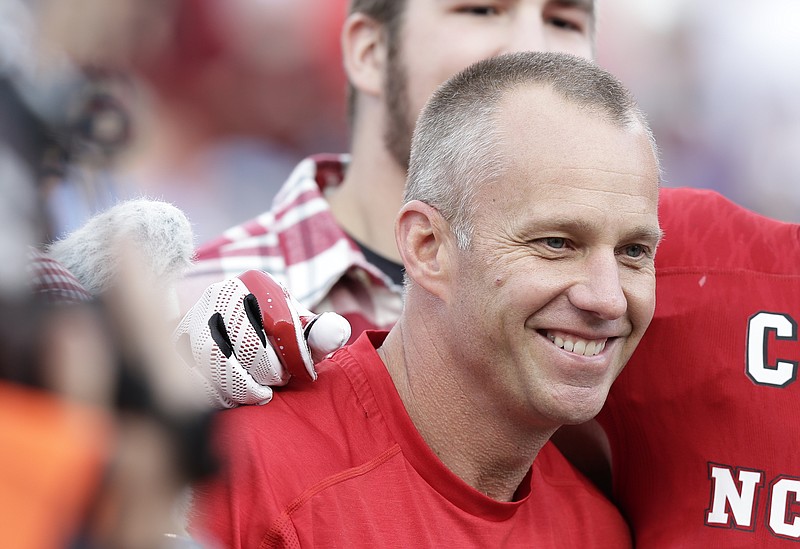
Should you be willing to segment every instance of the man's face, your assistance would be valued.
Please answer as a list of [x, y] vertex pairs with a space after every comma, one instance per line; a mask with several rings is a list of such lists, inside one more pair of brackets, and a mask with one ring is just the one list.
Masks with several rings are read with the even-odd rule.
[[386, 118], [385, 137], [386, 146], [400, 166], [408, 167], [411, 136], [416, 119], [425, 103], [439, 85], [466, 67], [478, 61], [501, 54], [519, 51], [549, 51], [570, 53], [587, 58], [593, 57], [592, 25], [593, 21], [593, 0], [501, 0], [479, 1], [455, 0], [407, 0], [397, 44], [397, 55], [389, 62], [385, 84]]
[[657, 215], [658, 169], [648, 138], [641, 128], [621, 129], [593, 114], [567, 103], [543, 89], [527, 88], [513, 92], [503, 100], [500, 130], [504, 137], [500, 146], [509, 166], [497, 182], [487, 183], [478, 190], [471, 248], [455, 252], [457, 259], [448, 302], [456, 361], [469, 379], [465, 386], [478, 388], [513, 422], [544, 428], [586, 421], [599, 412], [610, 386], [636, 347], [653, 315], [655, 300], [654, 253], [660, 235]]

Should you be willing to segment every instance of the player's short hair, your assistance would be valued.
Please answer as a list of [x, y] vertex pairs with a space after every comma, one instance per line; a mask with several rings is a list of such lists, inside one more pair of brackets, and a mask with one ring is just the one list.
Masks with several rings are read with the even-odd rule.
[[[408, 0], [350, 0], [348, 14], [361, 13], [368, 16], [382, 25], [386, 38], [388, 59], [390, 63], [398, 62], [400, 35], [403, 17]], [[348, 83], [347, 104], [348, 115], [351, 125], [355, 116], [357, 92], [352, 84]]]
[[348, 14], [358, 13], [362, 13], [371, 17], [380, 23], [390, 25], [396, 23], [402, 13], [404, 12], [408, 0], [350, 0]]
[[648, 135], [658, 163], [658, 156], [654, 138], [645, 116], [630, 93], [615, 77], [592, 62], [576, 56], [560, 53], [521, 52], [488, 59], [475, 64], [450, 79], [434, 93], [421, 114], [413, 136], [410, 163], [404, 201], [420, 200], [436, 208], [450, 224], [460, 248], [467, 249], [470, 245], [473, 231], [472, 220], [477, 206], [474, 197], [480, 185], [498, 180], [508, 163], [500, 146], [502, 139], [498, 128], [499, 106], [503, 98], [514, 89], [534, 85], [550, 90], [568, 102], [601, 116], [616, 126], [624, 128], [640, 125]]

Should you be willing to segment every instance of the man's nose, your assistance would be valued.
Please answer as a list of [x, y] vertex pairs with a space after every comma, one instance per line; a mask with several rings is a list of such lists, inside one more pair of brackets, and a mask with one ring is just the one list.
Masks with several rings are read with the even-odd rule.
[[591, 255], [585, 259], [579, 282], [573, 285], [568, 293], [569, 299], [573, 306], [593, 314], [600, 318], [607, 320], [613, 320], [621, 317], [627, 312], [627, 299], [623, 290], [620, 274], [620, 266], [613, 252], [604, 252]]

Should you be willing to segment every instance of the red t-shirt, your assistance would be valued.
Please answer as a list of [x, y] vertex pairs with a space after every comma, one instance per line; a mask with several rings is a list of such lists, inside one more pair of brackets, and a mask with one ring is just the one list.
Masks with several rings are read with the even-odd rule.
[[216, 539], [223, 547], [338, 547], [344, 548], [409, 547], [495, 547], [604, 547], [617, 549], [630, 546], [629, 529], [614, 506], [568, 463], [553, 445], [547, 444], [538, 455], [531, 470], [519, 488], [516, 502], [499, 503], [471, 488], [440, 462], [416, 431], [375, 348], [383, 342], [385, 332], [366, 332], [351, 347], [341, 350], [319, 367], [320, 378], [313, 386], [299, 381], [276, 392], [273, 402], [263, 407], [243, 407], [219, 413], [215, 443], [225, 458], [219, 478], [196, 488], [190, 530], [198, 540]]
[[599, 420], [608, 433], [612, 448], [615, 495], [632, 528], [637, 547], [767, 547], [800, 542], [800, 384], [798, 380], [800, 303], [800, 227], [764, 218], [737, 206], [714, 192], [681, 189], [662, 191], [660, 213], [665, 238], [657, 254], [657, 307], [653, 322], [629, 364], [614, 385]]

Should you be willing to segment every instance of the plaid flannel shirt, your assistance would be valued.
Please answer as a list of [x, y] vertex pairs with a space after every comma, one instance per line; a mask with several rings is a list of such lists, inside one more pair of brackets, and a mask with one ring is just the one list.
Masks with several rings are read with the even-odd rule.
[[72, 304], [86, 302], [92, 299], [91, 295], [71, 272], [59, 262], [46, 256], [37, 250], [31, 249], [29, 253], [29, 261], [27, 267], [31, 291], [46, 302], [52, 304]]
[[266, 271], [282, 282], [301, 303], [314, 312], [335, 311], [351, 321], [354, 338], [366, 329], [388, 329], [397, 321], [402, 308], [401, 288], [367, 260], [356, 243], [336, 223], [324, 194], [334, 189], [341, 183], [349, 157], [345, 155], [318, 155], [303, 160], [296, 168], [274, 199], [270, 210], [251, 220], [230, 229], [198, 249], [195, 262], [180, 291], [183, 311], [194, 303], [207, 286], [251, 269]]

